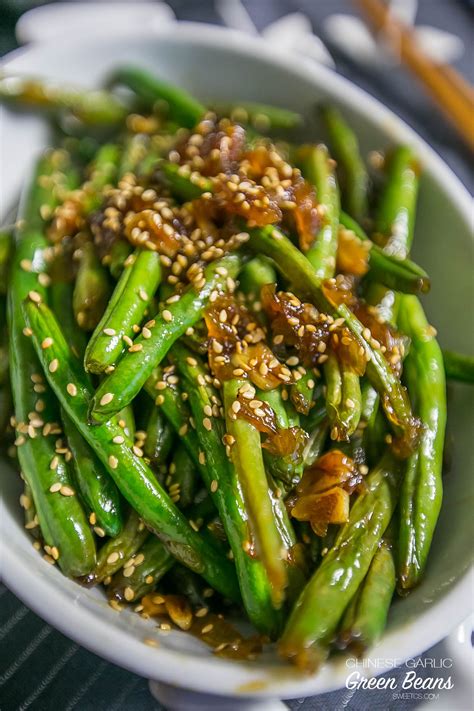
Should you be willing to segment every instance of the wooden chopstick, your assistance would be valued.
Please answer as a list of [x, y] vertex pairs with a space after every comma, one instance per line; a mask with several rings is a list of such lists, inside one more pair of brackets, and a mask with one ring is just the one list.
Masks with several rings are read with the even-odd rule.
[[474, 150], [474, 87], [450, 66], [443, 64], [437, 64], [426, 55], [418, 46], [413, 33], [405, 24], [396, 19], [385, 4], [380, 0], [356, 0], [357, 4], [365, 14], [368, 21], [374, 31], [381, 34], [389, 43], [393, 51], [397, 52], [402, 62], [419, 78], [438, 105], [455, 127], [467, 144]]

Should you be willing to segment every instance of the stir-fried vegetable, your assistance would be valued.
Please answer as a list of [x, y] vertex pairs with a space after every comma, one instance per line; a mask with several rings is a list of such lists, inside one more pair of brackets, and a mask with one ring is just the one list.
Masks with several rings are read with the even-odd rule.
[[291, 145], [262, 135], [267, 129], [288, 139], [304, 119], [293, 111], [257, 104], [207, 107], [187, 93], [136, 67], [123, 67], [112, 74], [106, 91], [89, 93], [13, 77], [0, 80], [0, 100], [45, 108], [57, 118], [72, 114], [83, 138], [67, 138], [40, 159], [13, 232], [9, 227], [0, 236], [0, 429], [13, 436], [24, 483], [25, 525], [50, 564], [58, 563], [64, 574], [90, 585], [105, 585], [110, 604], [117, 610], [131, 602], [139, 613], [198, 635], [221, 655], [250, 659], [261, 648], [263, 638], [245, 639], [222, 618], [230, 603], [240, 608], [259, 633], [278, 641], [281, 656], [311, 672], [336, 646], [360, 653], [381, 637], [395, 589], [406, 594], [422, 577], [441, 503], [441, 476], [446, 413], [445, 376], [472, 383], [472, 358], [441, 350], [417, 298], [431, 287], [428, 274], [408, 257], [413, 237], [419, 167], [411, 149], [401, 145], [387, 155], [384, 184], [374, 197], [357, 138], [341, 114], [330, 106], [322, 109], [330, 144]]

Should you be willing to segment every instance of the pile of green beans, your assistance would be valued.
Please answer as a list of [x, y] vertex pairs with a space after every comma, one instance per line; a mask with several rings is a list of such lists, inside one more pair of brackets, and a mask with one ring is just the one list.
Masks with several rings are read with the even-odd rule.
[[[150, 600], [163, 615], [167, 595], [200, 616], [212, 605], [218, 610], [238, 609], [262, 635], [276, 641], [281, 657], [312, 673], [334, 648], [361, 654], [382, 636], [394, 594], [405, 595], [422, 581], [442, 501], [442, 470], [446, 415], [446, 378], [473, 383], [473, 358], [440, 348], [419, 299], [430, 287], [429, 275], [409, 258], [415, 227], [420, 168], [410, 146], [398, 146], [387, 153], [374, 191], [372, 177], [350, 124], [336, 108], [324, 106], [320, 112], [329, 142], [296, 146], [290, 140], [306, 126], [302, 116], [287, 109], [252, 103], [206, 106], [186, 92], [135, 66], [116, 69], [103, 91], [93, 93], [12, 77], [0, 80], [0, 99], [13, 107], [44, 109], [55, 120], [74, 115], [76, 137], [66, 136], [41, 156], [22, 196], [16, 224], [0, 230], [0, 432], [21, 472], [26, 526], [46, 561], [83, 585], [103, 585], [115, 610], [131, 602], [140, 613]], [[339, 273], [346, 235], [364, 267]], [[126, 100], [116, 86], [129, 89]]]

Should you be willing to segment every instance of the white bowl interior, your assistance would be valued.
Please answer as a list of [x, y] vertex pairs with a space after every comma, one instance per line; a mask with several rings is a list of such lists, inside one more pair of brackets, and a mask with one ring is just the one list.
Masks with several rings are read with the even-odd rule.
[[[158, 34], [107, 39], [66, 41], [14, 53], [6, 65], [7, 70], [49, 77], [85, 85], [99, 84], [111, 68], [126, 62], [143, 65], [203, 98], [265, 101], [311, 114], [315, 103], [324, 99], [339, 105], [351, 120], [365, 152], [405, 140], [415, 146], [425, 168], [421, 183], [414, 255], [432, 276], [433, 288], [425, 303], [443, 346], [474, 352], [471, 324], [465, 324], [473, 289], [469, 198], [458, 181], [434, 153], [396, 117], [364, 93], [326, 69], [275, 53], [261, 42], [200, 24], [168, 27]], [[157, 632], [151, 623], [128, 611], [117, 615], [107, 604], [99, 591], [81, 589], [40, 558], [23, 528], [18, 504], [19, 484], [6, 462], [0, 462], [5, 470], [5, 506], [2, 516], [5, 581], [30, 607], [62, 631], [95, 652], [142, 675], [191, 688], [215, 693], [290, 697], [322, 692], [343, 685], [348, 670], [340, 659], [329, 662], [317, 676], [302, 677], [278, 661], [272, 650], [253, 664], [228, 662], [214, 658], [201, 643], [180, 632]], [[450, 387], [448, 442], [452, 442], [452, 466], [445, 479], [445, 497], [426, 576], [420, 587], [406, 599], [396, 602], [391, 610], [388, 629], [372, 656], [401, 660], [421, 652], [450, 632], [469, 612], [471, 586], [466, 573], [472, 561], [472, 525], [473, 493], [468, 474], [472, 471], [472, 410], [467, 387]], [[47, 142], [46, 125], [36, 117], [16, 114], [2, 107], [2, 214], [11, 206], [39, 148]], [[160, 640], [157, 649], [145, 645], [142, 639], [153, 636]]]

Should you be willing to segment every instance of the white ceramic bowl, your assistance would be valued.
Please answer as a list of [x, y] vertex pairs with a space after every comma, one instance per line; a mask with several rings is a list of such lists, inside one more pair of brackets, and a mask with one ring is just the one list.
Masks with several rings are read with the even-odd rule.
[[[472, 244], [470, 234], [471, 207], [467, 192], [438, 156], [401, 121], [372, 98], [331, 71], [279, 53], [264, 42], [232, 32], [201, 25], [183, 24], [140, 36], [58, 41], [15, 52], [7, 59], [5, 69], [90, 85], [98, 84], [113, 66], [127, 62], [141, 64], [204, 98], [261, 100], [309, 113], [317, 100], [326, 99], [342, 107], [359, 135], [364, 152], [395, 142], [408, 142], [415, 147], [423, 165], [416, 236], [415, 255], [432, 276], [433, 290], [425, 302], [433, 322], [437, 325], [442, 345], [472, 351], [471, 329], [466, 321], [472, 301]], [[267, 696], [285, 698], [310, 695], [343, 686], [348, 671], [344, 661], [330, 661], [316, 676], [302, 677], [281, 663], [272, 652], [253, 663], [235, 663], [217, 659], [199, 642], [180, 632], [158, 633], [151, 624], [132, 612], [115, 613], [99, 591], [82, 589], [40, 558], [23, 528], [18, 503], [19, 485], [6, 463], [7, 472], [1, 478], [6, 485], [2, 527], [4, 577], [8, 586], [32, 609], [64, 633], [101, 656], [146, 677], [197, 690], [226, 695]], [[469, 613], [471, 584], [468, 572], [471, 563], [472, 495], [468, 475], [472, 470], [472, 415], [467, 388], [452, 389], [449, 412], [449, 430], [454, 440], [453, 469], [446, 475], [445, 500], [424, 582], [406, 599], [393, 604], [387, 631], [379, 645], [370, 653], [373, 659], [403, 660], [423, 651], [448, 634]], [[2, 198], [4, 211], [12, 204], [23, 180], [27, 178], [33, 154], [48, 140], [45, 125], [35, 117], [14, 115], [4, 109], [2, 125]], [[156, 635], [161, 640], [158, 648], [147, 647], [142, 639]]]

